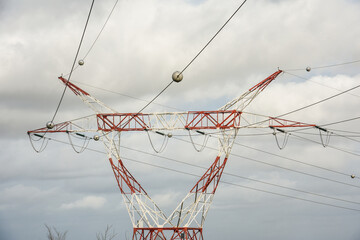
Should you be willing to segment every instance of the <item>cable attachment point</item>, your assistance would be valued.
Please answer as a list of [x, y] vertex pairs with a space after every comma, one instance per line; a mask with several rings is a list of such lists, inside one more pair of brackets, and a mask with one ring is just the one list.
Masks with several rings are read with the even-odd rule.
[[46, 123], [46, 127], [49, 129], [53, 129], [55, 125], [52, 121], [50, 121]]
[[[330, 132], [326, 129], [318, 126], [315, 126], [315, 128], [319, 129], [320, 136], [321, 142], [323, 146], [323, 147], [327, 147], [329, 145], [331, 134], [332, 136], [332, 132]], [[326, 134], [326, 136], [324, 137], [322, 132], [325, 132]]]
[[[274, 130], [273, 134], [275, 137], [277, 145], [280, 150], [284, 149], [287, 144], [288, 140], [288, 139], [291, 134], [287, 132], [284, 130], [270, 126], [270, 128]], [[280, 132], [284, 134], [284, 138], [281, 146], [279, 143], [279, 139], [278, 141], [277, 133], [276, 131]]]
[[[199, 134], [204, 136], [204, 139], [202, 145], [195, 143], [192, 136], [191, 131], [191, 130], [187, 128], [190, 139], [193, 146], [196, 151], [199, 152], [203, 151], [207, 144], [208, 138], [209, 140], [209, 135], [204, 133], [205, 132], [199, 131], [198, 130], [195, 132], [199, 133]], [[200, 145], [200, 148], [197, 148], [196, 145]]]
[[[35, 133], [29, 133], [28, 131], [28, 134], [31, 145], [36, 152], [39, 153], [43, 151], [47, 146], [48, 142], [51, 139], [44, 136], [46, 134], [42, 135]], [[40, 141], [41, 139], [41, 143], [36, 145], [40, 146], [37, 149], [35, 146], [33, 142], [37, 142]], [[34, 136], [38, 138], [36, 138], [32, 137]]]
[[[75, 133], [76, 136], [80, 136], [76, 138], [78, 138], [82, 140], [83, 141], [82, 146], [76, 145], [74, 144], [72, 139], [71, 134], [69, 131], [66, 131], [66, 132], [68, 136], [69, 142], [73, 149], [76, 153], [82, 153], [87, 147], [91, 138], [90, 138], [83, 134], [79, 133]], [[80, 149], [75, 148], [77, 147], [80, 147]]]
[[175, 71], [172, 75], [172, 77], [173, 81], [178, 82], [182, 81], [183, 77], [183, 74], [181, 72], [177, 71]]
[[154, 132], [164, 137], [163, 140], [161, 147], [158, 149], [156, 149], [151, 138], [148, 130], [144, 131], [147, 133], [148, 137], [148, 138], [153, 149], [156, 153], [160, 153], [163, 152], [166, 147], [168, 142], [168, 137], [169, 139], [168, 135], [165, 134], [161, 132], [157, 131]]

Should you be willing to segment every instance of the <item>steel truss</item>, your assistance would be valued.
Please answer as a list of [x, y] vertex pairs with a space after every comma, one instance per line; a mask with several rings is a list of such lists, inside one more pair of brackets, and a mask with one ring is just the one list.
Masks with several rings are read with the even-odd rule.
[[[27, 132], [31, 136], [43, 138], [46, 133], [65, 133], [69, 135], [75, 135], [89, 139], [102, 140], [108, 155], [108, 159], [129, 214], [133, 227], [133, 240], [175, 240], [179, 239], [196, 240], [203, 240], [203, 226], [218, 186], [236, 136], [241, 127], [240, 120], [244, 118], [243, 109], [283, 71], [279, 70], [218, 110], [212, 111], [197, 111], [162, 113], [118, 113], [79, 87], [62, 77], [58, 77], [69, 89], [94, 111], [94, 115], [71, 121], [55, 124], [53, 128], [41, 128]], [[120, 156], [120, 138], [121, 132], [136, 131], [151, 131], [169, 137], [164, 133], [179, 130], [195, 131], [201, 134], [210, 129], [216, 129], [221, 133], [218, 142], [218, 154], [213, 162], [170, 215], [166, 216], [150, 197], [141, 185], [126, 167]], [[270, 127], [275, 129], [289, 127], [316, 126], [282, 119], [268, 117], [264, 120], [251, 123], [246, 119], [249, 127]], [[89, 138], [84, 134], [99, 134]], [[251, 116], [262, 117], [264, 116], [248, 114]]]

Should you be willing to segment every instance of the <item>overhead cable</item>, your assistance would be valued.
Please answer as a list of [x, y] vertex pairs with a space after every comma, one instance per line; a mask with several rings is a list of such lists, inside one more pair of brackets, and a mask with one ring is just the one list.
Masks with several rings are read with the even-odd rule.
[[[327, 68], [339, 66], [345, 65], [352, 64], [360, 62], [360, 60], [354, 60], [356, 61], [351, 61], [340, 63], [327, 65], [321, 66], [311, 67], [311, 69], [318, 69]], [[306, 69], [304, 68], [299, 68], [295, 69], [287, 69], [284, 71], [298, 71]]]
[[179, 74], [179, 75], [183, 73], [196, 59], [208, 46], [216, 37], [230, 21], [237, 13], [240, 10], [247, 0], [244, 0], [231, 16], [228, 19], [214, 35], [205, 45], [195, 56], [183, 69]]
[[[236, 10], [230, 17], [215, 34], [195, 56], [182, 70], [182, 71], [177, 74], [177, 76], [180, 76], [195, 60], [207, 47], [215, 38], [223, 29], [236, 14], [241, 8], [245, 3], [248, 0], [244, 0], [241, 4]], [[138, 111], [136, 115], [140, 113], [145, 109], [156, 99], [175, 81], [172, 81], [163, 89], [151, 100], [142, 108]]]
[[62, 94], [56, 109], [51, 121], [52, 122], [54, 122], [54, 120], [57, 114], [64, 97], [69, 81], [70, 82], [73, 71], [80, 51], [83, 40], [88, 24], [90, 18], [94, 3], [95, 0], [92, 0], [92, 2], [90, 8], [85, 25], [78, 47], [69, 75], [68, 79], [66, 83]]
[[[299, 200], [318, 204], [323, 205], [355, 211], [360, 211], [360, 209], [351, 208], [322, 202], [307, 199], [294, 196], [270, 191], [251, 187], [233, 183], [228, 182], [221, 180], [222, 183], [243, 188], [249, 189], [270, 194], [285, 197]], [[320, 197], [359, 205], [360, 203], [339, 198], [332, 197], [320, 194], [310, 192], [288, 187], [286, 187], [276, 184], [269, 183], [264, 181], [243, 177], [235, 174], [226, 173], [224, 172], [225, 175], [241, 178], [248, 180], [257, 182], [282, 188]], [[171, 168], [153, 164], [133, 159], [125, 157], [122, 157], [122, 159], [146, 165], [153, 167], [160, 168], [166, 170], [183, 174], [198, 177], [202, 177], [199, 175], [190, 173]], [[177, 160], [174, 160], [177, 162], [203, 169], [207, 169], [207, 168]], [[60, 143], [69, 144], [69, 143], [51, 138], [47, 138], [48, 140], [52, 140]], [[101, 153], [105, 153], [104, 151], [96, 150], [97, 149], [88, 148], [88, 150], [95, 152]], [[127, 148], [129, 149], [152, 155], [153, 154], [147, 153], [143, 151]], [[153, 155], [159, 157], [164, 158], [155, 154]], [[166, 158], [172, 160], [174, 159]]]
[[[90, 52], [91, 52], [95, 44], [99, 38], [108, 22], [118, 2], [118, 0], [116, 0], [115, 3], [112, 8], [106, 20], [97, 36], [88, 50], [82, 59], [83, 60], [85, 60]], [[79, 66], [78, 64], [74, 69], [73, 71], [75, 71]], [[64, 75], [66, 76], [70, 74], [71, 73]]]

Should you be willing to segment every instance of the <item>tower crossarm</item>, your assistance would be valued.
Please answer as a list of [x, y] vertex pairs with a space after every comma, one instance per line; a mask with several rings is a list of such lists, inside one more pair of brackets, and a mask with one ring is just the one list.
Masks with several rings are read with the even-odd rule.
[[61, 76], [57, 78], [65, 85], [77, 96], [88, 106], [95, 112], [97, 113], [104, 112], [113, 112], [113, 113], [117, 112], [117, 111], [106, 105], [106, 104], [92, 96], [87, 92], [71, 82]]
[[291, 128], [312, 127], [317, 127], [317, 125], [315, 124], [306, 123], [298, 121], [285, 119], [276, 117], [268, 116], [257, 114], [245, 112], [243, 112], [241, 116], [242, 126], [239, 128], [270, 128], [274, 129], [285, 128]]
[[301, 122], [289, 120], [273, 117], [269, 117], [269, 127], [272, 128], [278, 128], [295, 127], [316, 127], [316, 125], [314, 124], [303, 123]]
[[114, 131], [140, 131], [155, 130], [153, 131], [162, 130], [175, 130], [184, 129], [189, 130], [212, 129], [232, 129], [240, 127], [241, 112], [234, 110], [230, 110], [224, 111], [218, 110], [216, 111], [194, 111], [184, 112], [162, 113], [153, 113], [149, 114], [139, 113], [115, 113], [97, 114], [97, 119], [98, 129], [105, 132]]
[[55, 124], [52, 128], [45, 127], [32, 130], [31, 130], [26, 133], [30, 134], [61, 133], [70, 133], [81, 134], [91, 132], [98, 132], [98, 131], [96, 123], [96, 115], [93, 114], [88, 116], [76, 119], [63, 122]]
[[282, 70], [279, 70], [274, 73], [265, 79], [249, 89], [248, 91], [241, 95], [241, 96], [234, 99], [219, 109], [220, 110], [222, 110], [235, 109], [239, 111], [243, 111], [258, 95], [261, 92], [281, 73], [282, 73]]

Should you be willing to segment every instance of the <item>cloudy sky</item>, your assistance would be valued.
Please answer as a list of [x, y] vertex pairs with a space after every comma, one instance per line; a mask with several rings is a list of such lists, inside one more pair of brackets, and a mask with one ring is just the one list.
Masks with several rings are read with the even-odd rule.
[[[359, 85], [360, 81], [360, 0], [249, 0], [217, 37], [184, 73], [184, 80], [169, 87], [145, 112], [204, 110], [215, 110], [279, 69], [286, 70], [252, 104], [246, 111], [267, 116], [278, 116], [329, 98], [320, 103], [285, 116], [284, 118], [323, 126], [333, 133], [326, 148], [321, 145], [319, 131], [315, 129], [302, 130], [291, 134], [283, 151], [279, 149], [271, 129], [242, 129], [239, 133], [221, 183], [204, 226], [204, 235], [206, 240], [227, 239], [328, 239], [360, 239], [360, 141], [359, 112], [360, 92], [359, 88], [334, 97], [330, 97]], [[131, 239], [132, 227], [101, 142], [90, 142], [87, 150], [80, 154], [75, 153], [70, 145], [50, 140], [45, 150], [38, 154], [33, 150], [26, 132], [44, 126], [53, 116], [63, 89], [57, 77], [70, 71], [91, 2], [87, 0], [72, 1], [68, 0], [0, 0], [0, 130], [0, 239], [9, 240], [30, 239], [39, 240], [46, 239], [45, 224], [56, 227], [61, 232], [68, 231], [67, 239], [93, 239], [109, 225], [119, 234], [117, 239]], [[85, 64], [74, 71], [72, 81], [120, 112], [137, 112], [171, 81], [171, 74], [177, 70], [182, 70], [215, 33], [242, 2], [237, 0], [147, 0], [119, 1], [109, 21], [93, 48], [88, 52], [114, 5], [115, 0], [102, 0], [95, 3], [79, 57], [85, 59]], [[168, 214], [186, 194], [198, 179], [194, 176], [182, 174], [176, 171], [199, 175], [205, 170], [174, 161], [208, 167], [216, 156], [216, 140], [210, 139], [204, 151], [197, 153], [184, 132], [177, 132], [178, 137], [170, 139], [164, 152], [158, 155], [153, 151], [145, 133], [123, 134], [121, 151], [125, 163], [149, 194]], [[68, 90], [54, 122], [60, 122], [85, 116], [93, 113]], [[156, 148], [161, 144], [161, 139], [153, 135]], [[282, 134], [276, 134], [281, 145], [283, 138]], [[163, 169], [143, 163], [169, 168], [173, 171]], [[304, 71], [307, 66], [313, 67], [310, 72]], [[202, 138], [194, 138], [201, 144]]]

